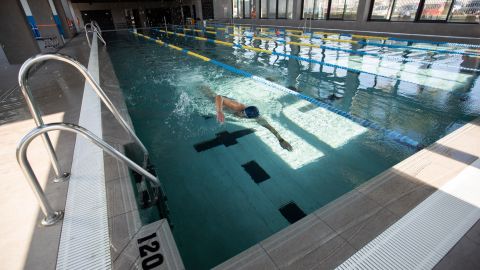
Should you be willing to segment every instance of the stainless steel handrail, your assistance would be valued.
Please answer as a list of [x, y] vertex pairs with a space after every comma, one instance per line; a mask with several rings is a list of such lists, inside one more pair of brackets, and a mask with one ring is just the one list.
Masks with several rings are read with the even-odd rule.
[[[42, 55], [38, 55], [26, 60], [20, 69], [18, 79], [20, 88], [24, 96], [29, 109], [35, 122], [37, 127], [45, 125], [44, 124], [42, 117], [38, 108], [34, 102], [33, 96], [27, 84], [27, 78], [29, 70], [37, 63], [49, 60], [55, 60], [67, 63], [74, 67], [84, 76], [86, 80], [102, 101], [107, 108], [111, 111], [115, 118], [134, 140], [142, 150], [144, 154], [143, 158], [143, 167], [146, 168], [148, 157], [148, 151], [132, 129], [99, 85], [84, 66], [74, 59], [68, 56], [59, 54], [44, 54]], [[69, 173], [61, 171], [53, 146], [47, 133], [42, 135], [56, 175], [55, 181], [57, 182], [66, 180], [69, 176]]]
[[[106, 42], [103, 38], [101, 30], [96, 22], [92, 21], [91, 23], [88, 23], [84, 25], [85, 32], [87, 41], [87, 43], [91, 48], [91, 44], [90, 39], [88, 35], [88, 33], [92, 33], [95, 35], [101, 40], [104, 45], [105, 46], [106, 46]], [[88, 30], [88, 27], [90, 27], [90, 30]]]
[[29, 183], [40, 205], [40, 207], [45, 216], [41, 223], [46, 226], [54, 224], [63, 219], [63, 211], [61, 210], [57, 211], [53, 210], [44, 193], [27, 158], [27, 150], [30, 144], [37, 136], [47, 134], [47, 132], [58, 130], [63, 131], [73, 132], [81, 135], [93, 143], [118, 160], [124, 162], [129, 167], [144, 176], [156, 186], [160, 187], [160, 182], [157, 177], [156, 177], [114, 148], [88, 130], [78, 125], [65, 123], [52, 123], [50, 124], [42, 125], [35, 128], [25, 135], [17, 145], [16, 154], [17, 161]]

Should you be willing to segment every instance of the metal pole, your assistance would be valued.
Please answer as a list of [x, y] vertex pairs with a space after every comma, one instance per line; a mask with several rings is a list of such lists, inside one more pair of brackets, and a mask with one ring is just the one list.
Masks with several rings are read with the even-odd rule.
[[[130, 135], [143, 151], [144, 155], [143, 166], [146, 168], [148, 156], [148, 151], [124, 118], [122, 117], [120, 113], [105, 93], [83, 65], [69, 56], [58, 54], [46, 54], [42, 55], [38, 55], [25, 61], [20, 70], [18, 79], [20, 87], [29, 107], [31, 113], [38, 127], [44, 125], [44, 124], [37, 106], [33, 102], [33, 98], [30, 90], [27, 84], [27, 75], [31, 67], [37, 63], [48, 60], [56, 60], [67, 63], [75, 67], [85, 78], [85, 79], [96, 93], [105, 105], [112, 113], [116, 119], [121, 125]], [[49, 138], [46, 133], [44, 136], [52, 163], [55, 162], [54, 169], [56, 165], [56, 170], [60, 176], [60, 171], [55, 153], [53, 148], [49, 142]]]
[[156, 177], [98, 137], [93, 133], [84, 128], [77, 125], [64, 123], [53, 123], [40, 126], [35, 128], [23, 137], [17, 146], [16, 153], [17, 161], [29, 183], [40, 205], [40, 207], [45, 216], [41, 223], [46, 226], [54, 224], [63, 218], [63, 211], [54, 211], [50, 205], [31, 167], [27, 157], [27, 150], [30, 144], [37, 136], [46, 134], [47, 132], [57, 130], [72, 132], [81, 135], [88, 140], [93, 143], [118, 160], [124, 162], [129, 167], [145, 177], [155, 186], [160, 187], [160, 182], [157, 177]]
[[[41, 126], [45, 124], [36, 105], [33, 101], [33, 97], [29, 88], [27, 85], [27, 78], [30, 67], [31, 66], [27, 65], [30, 59], [28, 59], [21, 67], [19, 73], [19, 85], [31, 114], [37, 126]], [[42, 138], [46, 147], [55, 175], [54, 182], [62, 182], [68, 180], [70, 173], [68, 172], [62, 172], [52, 143], [48, 135], [49, 134], [43, 134]]]

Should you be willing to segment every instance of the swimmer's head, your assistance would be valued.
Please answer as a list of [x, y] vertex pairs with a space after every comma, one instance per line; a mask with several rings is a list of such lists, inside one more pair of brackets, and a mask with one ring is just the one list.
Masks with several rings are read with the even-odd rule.
[[248, 107], [247, 107], [243, 110], [239, 112], [239, 116], [246, 118], [255, 118], [259, 117], [259, 111], [257, 107], [255, 106], [250, 106]]

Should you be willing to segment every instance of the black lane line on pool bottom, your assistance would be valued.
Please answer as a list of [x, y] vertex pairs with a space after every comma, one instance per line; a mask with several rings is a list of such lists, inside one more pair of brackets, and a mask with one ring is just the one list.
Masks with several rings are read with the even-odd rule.
[[250, 134], [254, 133], [256, 131], [253, 129], [245, 129], [236, 131], [230, 133], [227, 131], [223, 131], [219, 133], [216, 134], [216, 138], [206, 141], [195, 144], [194, 147], [197, 152], [201, 152], [219, 146], [223, 144], [226, 147], [237, 144], [237, 139]]
[[290, 224], [292, 224], [296, 222], [306, 216], [306, 215], [298, 206], [295, 202], [291, 201], [285, 205], [280, 208], [279, 209], [280, 212]]
[[241, 165], [250, 176], [253, 180], [254, 182], [258, 184], [266, 180], [270, 179], [270, 177], [266, 171], [255, 161], [252, 160], [242, 165]]

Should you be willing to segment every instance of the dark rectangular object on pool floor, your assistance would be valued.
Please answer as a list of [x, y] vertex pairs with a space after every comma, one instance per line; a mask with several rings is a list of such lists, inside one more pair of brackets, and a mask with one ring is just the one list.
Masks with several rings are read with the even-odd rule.
[[290, 224], [292, 224], [296, 222], [306, 216], [306, 214], [297, 206], [295, 202], [289, 202], [289, 203], [281, 207], [279, 210], [281, 213], [287, 220]]
[[241, 165], [245, 170], [257, 184], [269, 179], [270, 179], [270, 177], [264, 169], [255, 161], [250, 161], [245, 164]]
[[223, 131], [219, 133], [216, 134], [216, 138], [210, 140], [195, 144], [194, 147], [198, 153], [218, 146], [223, 144], [226, 148], [227, 147], [237, 144], [237, 139], [250, 134], [254, 133], [256, 131], [253, 129], [245, 129], [241, 130], [238, 130], [231, 133], [227, 131]]

